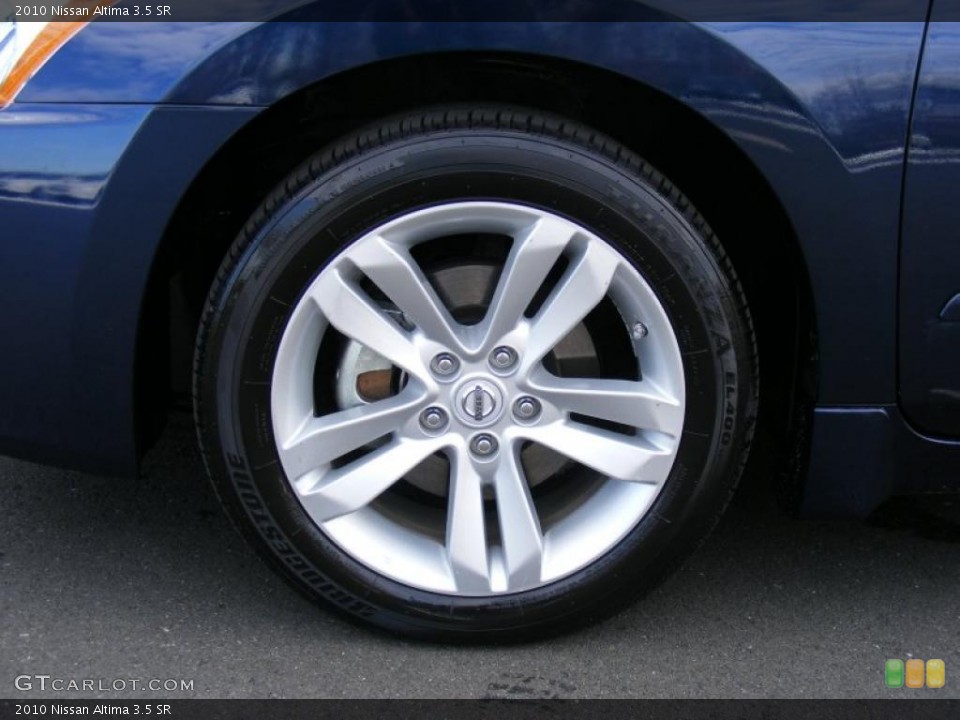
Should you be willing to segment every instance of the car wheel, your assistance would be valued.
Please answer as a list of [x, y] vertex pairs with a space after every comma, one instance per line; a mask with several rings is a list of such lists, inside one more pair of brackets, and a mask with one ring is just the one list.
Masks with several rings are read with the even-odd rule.
[[730, 263], [704, 221], [672, 185], [628, 149], [587, 127], [538, 112], [494, 107], [429, 110], [385, 121], [332, 144], [289, 176], [253, 216], [223, 262], [204, 313], [196, 355], [196, 417], [206, 463], [222, 502], [245, 535], [280, 573], [306, 594], [383, 628], [428, 639], [502, 641], [554, 632], [605, 615], [659, 582], [706, 536], [729, 500], [747, 456], [757, 405], [757, 359], [747, 304]]

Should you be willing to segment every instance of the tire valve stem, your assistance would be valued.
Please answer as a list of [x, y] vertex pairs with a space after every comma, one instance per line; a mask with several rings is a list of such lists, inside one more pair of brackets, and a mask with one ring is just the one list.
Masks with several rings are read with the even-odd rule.
[[636, 321], [633, 325], [631, 331], [632, 337], [636, 340], [640, 340], [644, 338], [648, 335], [648, 329], [646, 325], [640, 321]]

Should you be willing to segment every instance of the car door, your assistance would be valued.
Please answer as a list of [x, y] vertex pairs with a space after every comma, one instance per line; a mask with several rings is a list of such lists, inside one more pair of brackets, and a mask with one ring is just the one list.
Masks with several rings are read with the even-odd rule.
[[949, 8], [950, 3], [939, 0], [935, 4], [920, 68], [910, 138], [904, 191], [901, 256], [899, 361], [900, 365], [900, 403], [905, 414], [915, 427], [929, 435], [960, 437], [960, 23], [949, 22], [960, 18], [958, 11]]

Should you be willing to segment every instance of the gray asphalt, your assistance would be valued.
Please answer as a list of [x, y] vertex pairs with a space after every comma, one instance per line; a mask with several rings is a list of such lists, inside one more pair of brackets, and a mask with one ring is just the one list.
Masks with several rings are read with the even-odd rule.
[[[204, 479], [187, 419], [176, 419], [147, 459], [139, 482], [122, 482], [0, 458], [0, 697], [72, 699], [86, 697], [332, 697], [353, 698], [602, 697], [705, 698], [728, 697], [960, 697], [960, 501], [949, 497], [895, 500], [868, 522], [814, 522], [785, 519], [758, 488], [739, 494], [717, 532], [681, 572], [635, 606], [604, 624], [550, 641], [510, 648], [453, 648], [410, 643], [354, 626], [302, 599], [262, 565], [226, 521]], [[61, 692], [17, 691], [13, 679], [22, 674], [68, 679], [192, 679], [192, 691]], [[885, 658], [943, 658], [948, 680], [944, 689], [887, 690], [882, 683]]]

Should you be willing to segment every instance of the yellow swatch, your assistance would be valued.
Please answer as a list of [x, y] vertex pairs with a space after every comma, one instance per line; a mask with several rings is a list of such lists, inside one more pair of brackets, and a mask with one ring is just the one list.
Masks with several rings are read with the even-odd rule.
[[942, 688], [945, 683], [945, 664], [943, 660], [937, 659], [927, 660], [926, 667], [926, 683], [928, 688]]

